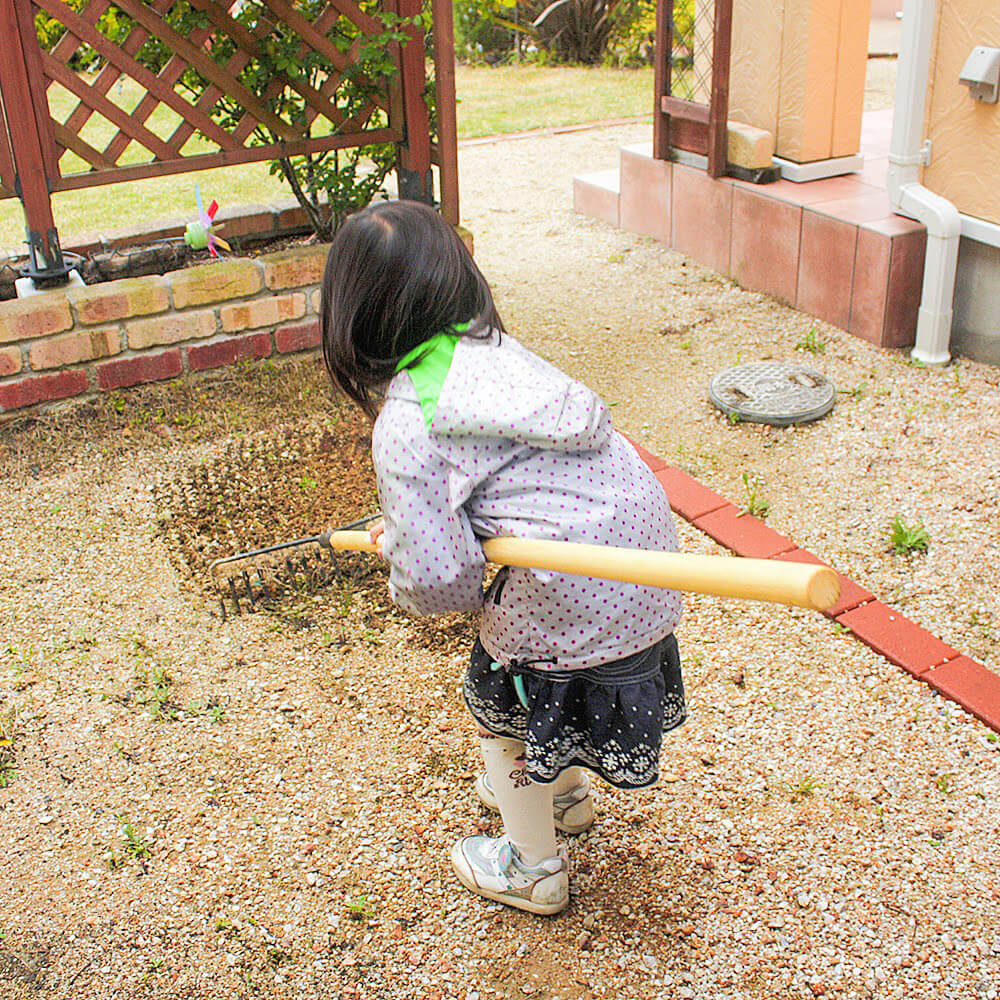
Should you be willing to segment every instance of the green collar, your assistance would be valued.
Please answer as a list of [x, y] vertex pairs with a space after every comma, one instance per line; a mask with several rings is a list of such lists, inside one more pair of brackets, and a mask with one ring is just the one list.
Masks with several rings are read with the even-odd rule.
[[441, 332], [418, 345], [401, 358], [397, 365], [397, 372], [406, 369], [416, 390], [426, 425], [430, 431], [444, 382], [450, 369], [455, 349], [461, 335], [469, 329], [471, 322], [453, 325], [452, 332]]

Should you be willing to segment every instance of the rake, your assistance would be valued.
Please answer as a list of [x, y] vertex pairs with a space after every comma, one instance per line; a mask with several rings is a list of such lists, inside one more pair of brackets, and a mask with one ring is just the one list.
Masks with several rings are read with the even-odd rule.
[[[482, 542], [485, 559], [497, 565], [528, 568], [738, 599], [764, 601], [825, 611], [839, 600], [840, 586], [838, 574], [828, 566], [761, 559], [642, 550], [586, 544], [499, 536]], [[380, 552], [380, 544], [372, 542], [368, 531], [356, 530], [379, 518], [377, 514], [343, 528], [214, 561], [210, 568], [226, 617], [226, 600], [231, 601], [237, 614], [242, 614], [241, 598], [248, 611], [270, 596], [264, 571], [277, 569], [294, 588], [311, 581], [317, 566], [332, 566], [335, 552], [353, 551]]]
[[289, 588], [294, 591], [313, 586], [327, 571], [336, 569], [334, 551], [359, 551], [378, 552], [378, 546], [372, 543], [368, 532], [360, 529], [380, 518], [381, 514], [374, 514], [337, 529], [217, 559], [209, 565], [209, 573], [217, 591], [224, 620], [228, 618], [227, 600], [231, 605], [237, 616], [273, 599], [281, 588]]

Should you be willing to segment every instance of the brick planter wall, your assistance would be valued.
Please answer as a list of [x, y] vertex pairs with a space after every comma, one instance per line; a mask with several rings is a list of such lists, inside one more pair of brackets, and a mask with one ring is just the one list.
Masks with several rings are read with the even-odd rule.
[[[264, 358], [315, 352], [319, 346], [319, 287], [330, 245], [314, 245], [280, 251], [254, 258], [222, 259], [156, 276], [127, 278], [84, 287], [55, 289], [23, 299], [0, 301], [0, 421], [64, 401]], [[261, 211], [242, 217], [232, 213], [226, 227], [259, 228]], [[273, 209], [274, 225], [286, 232], [297, 210]], [[140, 240], [163, 235], [165, 223], [151, 232], [120, 234], [115, 240]], [[474, 250], [472, 233], [460, 226], [455, 228], [471, 254]]]
[[124, 388], [255, 359], [314, 350], [320, 343], [318, 319], [319, 286], [328, 250], [325, 244], [276, 252], [253, 259], [220, 260], [158, 276], [123, 279], [82, 288], [52, 290], [20, 300], [0, 302], [0, 415], [8, 416], [55, 401]]

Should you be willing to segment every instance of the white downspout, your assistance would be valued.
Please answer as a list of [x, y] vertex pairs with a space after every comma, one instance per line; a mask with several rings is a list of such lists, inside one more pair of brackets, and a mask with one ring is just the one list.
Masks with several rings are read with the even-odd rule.
[[919, 310], [915, 345], [910, 355], [915, 359], [929, 365], [948, 364], [954, 291], [961, 226], [960, 214], [953, 204], [920, 184], [920, 166], [928, 162], [930, 142], [923, 142], [923, 125], [937, 0], [904, 0], [902, 28], [887, 183], [890, 202], [899, 213], [922, 222], [928, 230], [921, 303]]

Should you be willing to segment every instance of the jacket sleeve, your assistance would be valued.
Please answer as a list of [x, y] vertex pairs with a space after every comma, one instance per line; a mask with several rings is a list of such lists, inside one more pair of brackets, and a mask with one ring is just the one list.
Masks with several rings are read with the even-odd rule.
[[373, 438], [373, 453], [380, 504], [386, 526], [381, 549], [390, 566], [389, 587], [393, 602], [405, 610], [418, 615], [481, 609], [483, 602], [484, 554], [462, 505], [452, 501], [448, 483], [453, 470], [433, 447], [421, 420], [403, 425], [396, 421], [378, 421]]

